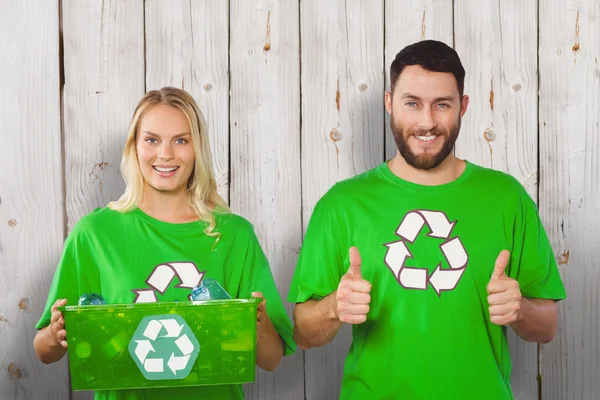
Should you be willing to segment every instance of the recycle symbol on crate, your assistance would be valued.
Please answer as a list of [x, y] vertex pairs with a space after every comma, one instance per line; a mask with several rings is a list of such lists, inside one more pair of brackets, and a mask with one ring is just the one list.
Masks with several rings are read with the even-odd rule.
[[181, 316], [174, 314], [148, 316], [142, 319], [135, 332], [129, 344], [129, 353], [146, 379], [153, 380], [182, 379], [188, 376], [200, 350], [200, 346], [190, 327]]
[[[413, 210], [406, 215], [394, 233], [402, 239], [383, 245], [388, 247], [385, 257], [385, 263], [402, 286], [407, 289], [426, 290], [429, 282], [439, 296], [442, 291], [450, 291], [456, 287], [468, 264], [468, 255], [459, 237], [450, 238], [454, 227], [457, 221], [450, 222], [444, 212], [427, 210]], [[443, 270], [441, 260], [433, 272], [429, 277], [427, 268], [410, 267], [405, 265], [407, 259], [413, 257], [405, 242], [414, 243], [426, 223], [431, 231], [427, 236], [435, 238], [445, 239], [440, 248], [450, 268]]]

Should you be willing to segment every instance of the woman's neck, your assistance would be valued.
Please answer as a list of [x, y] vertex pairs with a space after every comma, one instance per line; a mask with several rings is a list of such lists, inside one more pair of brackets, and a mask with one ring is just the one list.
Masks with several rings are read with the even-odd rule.
[[145, 188], [142, 200], [138, 206], [139, 209], [150, 216], [163, 222], [176, 223], [183, 223], [196, 221], [199, 219], [197, 214], [193, 207], [189, 204], [186, 192], [175, 193], [158, 191], [152, 188]]

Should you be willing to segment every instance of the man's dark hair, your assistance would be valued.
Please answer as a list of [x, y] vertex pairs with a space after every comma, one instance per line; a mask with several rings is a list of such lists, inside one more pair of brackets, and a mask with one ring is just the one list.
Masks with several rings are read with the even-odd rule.
[[400, 51], [396, 56], [390, 67], [390, 86], [392, 93], [397, 80], [404, 68], [411, 65], [418, 65], [427, 71], [438, 72], [452, 73], [456, 79], [459, 93], [461, 97], [463, 96], [465, 71], [458, 55], [454, 49], [442, 42], [433, 40], [424, 40], [407, 46]]

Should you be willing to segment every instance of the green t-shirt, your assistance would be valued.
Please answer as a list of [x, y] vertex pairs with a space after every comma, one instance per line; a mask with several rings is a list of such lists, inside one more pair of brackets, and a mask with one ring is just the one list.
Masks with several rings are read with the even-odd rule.
[[[76, 225], [66, 240], [62, 257], [56, 270], [44, 312], [36, 327], [40, 329], [48, 325], [51, 317], [51, 307], [57, 299], [66, 298], [69, 305], [76, 305], [81, 294], [88, 292], [101, 293], [108, 304], [124, 304], [145, 301], [185, 301], [191, 293], [190, 288], [177, 288], [183, 279], [175, 277], [169, 282], [156, 278], [150, 279], [157, 265], [184, 261], [194, 263], [198, 270], [181, 273], [189, 282], [184, 282], [189, 286], [199, 273], [205, 271], [203, 278], [214, 278], [233, 298], [250, 298], [253, 291], [261, 291], [267, 301], [267, 312], [275, 328], [285, 343], [285, 355], [295, 352], [292, 326], [279, 295], [267, 260], [250, 223], [236, 214], [215, 214], [218, 232], [223, 235], [215, 246], [215, 239], [202, 232], [207, 224], [200, 222], [173, 224], [159, 221], [137, 209], [128, 213], [120, 213], [108, 208], [101, 208], [82, 218]], [[129, 400], [148, 399], [244, 399], [242, 385], [219, 385], [214, 386], [135, 390], [101, 391], [95, 392], [95, 399], [125, 399]], [[151, 282], [156, 289], [169, 284], [163, 295], [151, 287], [147, 282]]]
[[518, 181], [506, 174], [467, 163], [466, 171], [452, 183], [436, 186], [422, 186], [405, 181], [393, 174], [386, 163], [364, 173], [336, 184], [318, 202], [310, 220], [288, 298], [289, 302], [300, 303], [312, 299], [321, 299], [336, 290], [342, 276], [349, 268], [349, 248], [356, 245], [362, 257], [362, 276], [372, 284], [370, 310], [365, 323], [353, 326], [353, 340], [344, 366], [341, 399], [475, 399], [498, 400], [513, 399], [510, 385], [511, 363], [505, 328], [490, 323], [486, 287], [492, 275], [496, 258], [504, 248], [512, 252], [506, 274], [519, 282], [522, 295], [529, 298], [564, 299], [565, 292], [548, 239], [539, 218], [535, 204]]

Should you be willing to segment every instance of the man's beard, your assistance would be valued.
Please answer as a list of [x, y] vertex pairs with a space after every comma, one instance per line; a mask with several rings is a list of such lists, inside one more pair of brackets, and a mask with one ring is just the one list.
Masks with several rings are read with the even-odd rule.
[[[421, 129], [415, 130], [409, 130], [407, 134], [398, 122], [397, 124], [392, 114], [390, 122], [391, 129], [398, 149], [407, 164], [417, 169], [426, 170], [430, 170], [439, 166], [449, 155], [453, 151], [455, 143], [457, 139], [461, 124], [461, 117], [459, 116], [458, 122], [453, 126], [449, 132], [443, 127], [439, 125], [432, 130], [429, 131]], [[443, 145], [440, 151], [436, 153], [426, 152], [420, 155], [414, 154], [410, 148], [407, 140], [412, 136], [424, 136], [428, 133], [437, 136], [441, 136], [443, 140]]]

